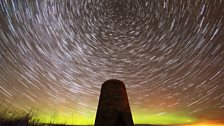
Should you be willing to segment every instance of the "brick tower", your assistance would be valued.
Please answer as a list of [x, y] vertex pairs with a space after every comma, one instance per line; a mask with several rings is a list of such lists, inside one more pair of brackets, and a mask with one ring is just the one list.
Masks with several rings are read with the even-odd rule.
[[107, 81], [103, 83], [102, 87], [99, 101], [98, 108], [95, 121], [95, 126], [134, 126], [132, 118], [132, 116], [129, 104], [126, 90], [125, 86], [123, 82], [119, 80], [111, 79], [112, 80], [107, 80]]

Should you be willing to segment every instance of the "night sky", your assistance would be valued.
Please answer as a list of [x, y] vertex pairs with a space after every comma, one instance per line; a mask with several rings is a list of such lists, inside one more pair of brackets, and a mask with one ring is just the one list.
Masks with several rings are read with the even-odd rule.
[[94, 124], [96, 112], [102, 83], [111, 78], [122, 80], [126, 86], [133, 118], [135, 123], [158, 124], [180, 124], [205, 122], [224, 123], [224, 4], [224, 0], [0, 0], [0, 112], [9, 108], [8, 114], [34, 111], [34, 117], [42, 122], [81, 124]]

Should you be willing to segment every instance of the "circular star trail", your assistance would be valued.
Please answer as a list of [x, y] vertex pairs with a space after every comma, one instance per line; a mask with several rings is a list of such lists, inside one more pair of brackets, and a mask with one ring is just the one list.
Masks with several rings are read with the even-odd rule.
[[224, 16], [224, 0], [163, 0], [159, 1], [153, 0], [60, 0], [56, 1], [50, 0], [43, 1], [33, 0], [34, 1], [24, 0], [18, 1], [2, 0], [0, 3], [0, 101], [1, 111], [10, 106], [11, 110], [18, 111], [28, 111], [32, 108], [40, 112], [51, 113], [61, 113], [80, 116], [84, 118], [83, 120], [93, 123], [95, 115], [102, 82], [113, 78], [122, 80], [126, 85], [130, 104], [134, 118], [136, 123], [154, 123], [153, 120], [142, 118], [148, 115], [154, 115], [163, 116], [171, 114], [178, 114], [190, 117], [207, 119], [214, 118], [218, 120], [222, 120], [224, 109]]

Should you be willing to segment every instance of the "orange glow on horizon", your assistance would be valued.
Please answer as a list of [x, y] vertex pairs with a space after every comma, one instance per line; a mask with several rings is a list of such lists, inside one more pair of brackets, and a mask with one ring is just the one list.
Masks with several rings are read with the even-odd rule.
[[215, 122], [211, 121], [207, 121], [205, 122], [201, 122], [193, 124], [181, 125], [182, 126], [224, 126], [224, 123]]

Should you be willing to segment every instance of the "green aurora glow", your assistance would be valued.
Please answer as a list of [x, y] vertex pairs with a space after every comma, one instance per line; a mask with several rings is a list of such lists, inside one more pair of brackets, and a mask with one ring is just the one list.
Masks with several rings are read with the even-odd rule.
[[[151, 114], [153, 113], [148, 114], [138, 113], [133, 113], [132, 115], [135, 124], [161, 124], [165, 125], [174, 124], [186, 124], [196, 122], [196, 118], [186, 116], [175, 113], [156, 114]], [[94, 124], [95, 119], [95, 115], [90, 115], [86, 116], [75, 114], [70, 115], [68, 114], [62, 113], [58, 114], [60, 113], [55, 114], [51, 113], [45, 114], [47, 113], [37, 113], [33, 118], [33, 120], [37, 120], [41, 123], [47, 123], [62, 124], [66, 124], [85, 125], [89, 125]]]

